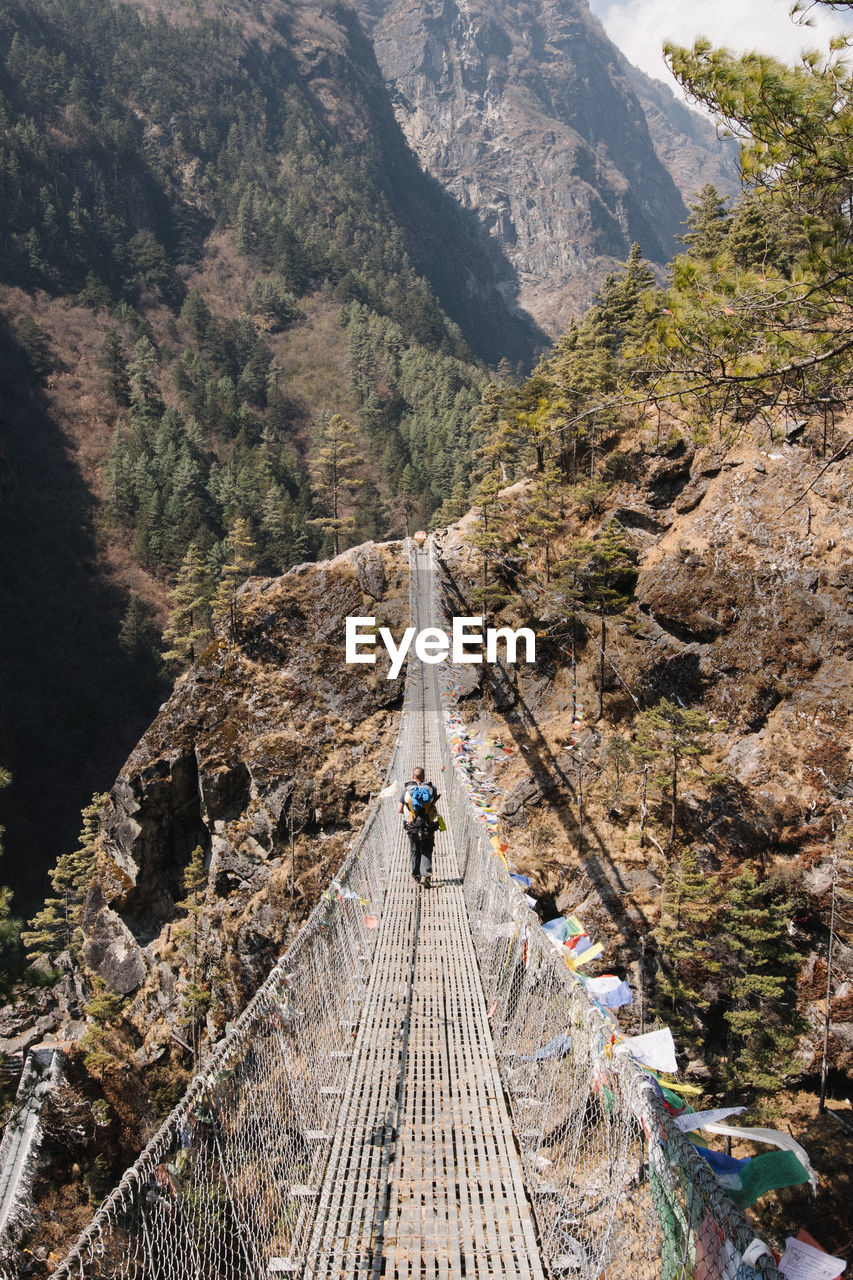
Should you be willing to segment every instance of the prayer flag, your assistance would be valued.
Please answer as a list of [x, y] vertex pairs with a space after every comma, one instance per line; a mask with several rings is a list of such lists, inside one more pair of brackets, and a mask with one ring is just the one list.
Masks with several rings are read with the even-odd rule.
[[599, 942], [591, 945], [579, 956], [575, 954], [570, 954], [565, 956], [566, 964], [572, 969], [585, 965], [589, 962], [597, 958], [602, 954], [604, 949], [603, 944]]
[[568, 936], [565, 941], [565, 946], [571, 950], [574, 958], [578, 957], [589, 949], [592, 945], [589, 935], [584, 933]]
[[742, 1209], [746, 1209], [768, 1191], [810, 1182], [809, 1174], [791, 1150], [777, 1150], [744, 1161], [738, 1173], [731, 1179], [723, 1178], [723, 1183], [733, 1201]]
[[568, 1032], [555, 1037], [538, 1050], [536, 1054], [522, 1056], [519, 1060], [528, 1062], [535, 1061], [542, 1061], [554, 1057], [563, 1057], [571, 1050], [571, 1038]]
[[585, 980], [586, 989], [595, 1000], [606, 1008], [616, 1008], [632, 1003], [632, 995], [628, 983], [614, 975], [605, 975], [595, 978], [589, 978]]
[[707, 1131], [754, 1142], [770, 1144], [793, 1153], [808, 1172], [812, 1187], [816, 1187], [816, 1178], [806, 1151], [789, 1133], [767, 1128], [741, 1128], [717, 1122], [705, 1126]]
[[565, 940], [567, 932], [567, 921], [562, 917], [558, 917], [543, 924], [542, 928], [551, 942], [560, 947]]
[[621, 1044], [616, 1049], [626, 1051], [640, 1063], [660, 1071], [674, 1074], [677, 1070], [674, 1042], [669, 1028], [665, 1027], [642, 1035], [623, 1037]]
[[683, 1133], [699, 1129], [703, 1129], [710, 1125], [718, 1123], [726, 1119], [730, 1116], [742, 1113], [746, 1108], [742, 1106], [738, 1107], [721, 1108], [697, 1112], [684, 1113], [676, 1117], [675, 1124]]

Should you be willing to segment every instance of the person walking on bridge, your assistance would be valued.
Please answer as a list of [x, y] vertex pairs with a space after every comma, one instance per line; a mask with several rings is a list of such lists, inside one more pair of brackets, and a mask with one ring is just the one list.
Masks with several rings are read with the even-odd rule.
[[418, 767], [413, 770], [411, 779], [403, 784], [398, 801], [398, 813], [405, 814], [404, 827], [410, 842], [412, 876], [426, 888], [431, 888], [432, 857], [436, 831], [440, 826], [435, 807], [439, 794], [433, 784], [426, 781], [424, 768]]

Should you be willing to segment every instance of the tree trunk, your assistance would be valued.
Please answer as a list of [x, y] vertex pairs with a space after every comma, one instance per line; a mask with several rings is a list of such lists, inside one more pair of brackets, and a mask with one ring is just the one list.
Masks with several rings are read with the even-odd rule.
[[638, 968], [640, 987], [639, 1013], [640, 1017], [640, 1035], [644, 1034], [645, 1030], [646, 1012], [646, 939], [644, 934], [641, 938], [641, 950]]
[[577, 718], [577, 674], [576, 651], [576, 616], [573, 612], [572, 619], [571, 644], [571, 666], [572, 696], [571, 713], [572, 723], [571, 728], [574, 729], [574, 725]]
[[643, 768], [641, 788], [641, 808], [640, 831], [640, 848], [643, 848], [645, 843], [644, 834], [647, 816], [646, 793], [647, 795], [647, 781], [649, 768], [648, 764], [644, 764]]
[[676, 829], [677, 801], [677, 782], [678, 760], [677, 750], [674, 745], [672, 753], [672, 773], [671, 777], [672, 795], [671, 822], [668, 852], [672, 849], [675, 841]]
[[600, 639], [599, 677], [598, 696], [598, 712], [597, 719], [601, 720], [603, 713], [603, 697], [605, 674], [605, 653], [606, 631], [605, 617], [601, 613], [600, 620], [601, 630]]
[[579, 860], [583, 855], [583, 785], [582, 766], [579, 764], [577, 772], [577, 810], [578, 828], [577, 851]]

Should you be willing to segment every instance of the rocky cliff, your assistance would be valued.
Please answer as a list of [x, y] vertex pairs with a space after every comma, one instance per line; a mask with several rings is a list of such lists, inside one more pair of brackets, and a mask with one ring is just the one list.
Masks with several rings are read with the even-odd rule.
[[228, 995], [207, 1026], [212, 1036], [268, 971], [293, 929], [333, 873], [372, 793], [380, 788], [395, 728], [403, 680], [386, 680], [387, 661], [354, 676], [344, 657], [344, 619], [349, 615], [381, 614], [394, 629], [408, 616], [408, 567], [399, 543], [358, 548], [324, 564], [303, 566], [276, 580], [251, 580], [239, 596], [241, 639], [236, 645], [217, 640], [179, 684], [123, 768], [109, 796], [97, 882], [85, 909], [83, 955], [88, 966], [115, 993], [134, 996], [127, 1014], [145, 1041], [158, 1023], [164, 1040], [170, 1032], [168, 993], [176, 978], [170, 927], [184, 892], [183, 877], [193, 849], [200, 844], [206, 856], [205, 967], [224, 970], [215, 980]]
[[666, 84], [650, 77], [632, 65], [620, 53], [618, 61], [641, 103], [651, 140], [657, 154], [672, 177], [686, 205], [690, 204], [699, 190], [707, 183], [714, 185], [721, 194], [735, 195], [740, 189], [738, 162], [738, 145], [734, 140], [721, 138], [709, 120], [687, 107]]
[[530, 312], [553, 336], [563, 331], [596, 289], [606, 271], [638, 241], [649, 261], [668, 262], [686, 214], [683, 200], [710, 179], [731, 190], [735, 174], [710, 125], [694, 118], [665, 90], [636, 71], [613, 46], [583, 0], [541, 0], [509, 6], [486, 0], [443, 4], [425, 0], [360, 0], [359, 9], [370, 31], [403, 131], [424, 165], [489, 232], [494, 252], [512, 265], [509, 273], [495, 260], [504, 297]]

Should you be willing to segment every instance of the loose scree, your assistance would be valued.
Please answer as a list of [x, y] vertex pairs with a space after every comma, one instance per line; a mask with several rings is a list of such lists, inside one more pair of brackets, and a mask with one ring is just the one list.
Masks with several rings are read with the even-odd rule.
[[[376, 617], [350, 616], [346, 618], [346, 664], [374, 664], [378, 658], [374, 648], [380, 638], [391, 659], [387, 680], [398, 676], [414, 640], [414, 654], [421, 662], [432, 665], [440, 663], [450, 655], [452, 663], [497, 663], [499, 641], [505, 646], [505, 662], [515, 665], [520, 641], [524, 642], [524, 661], [529, 664], [535, 663], [536, 636], [531, 629], [524, 627], [514, 630], [510, 627], [488, 628], [483, 632], [483, 616], [453, 617], [451, 634], [438, 627], [428, 627], [418, 631], [413, 627], [406, 628], [398, 645], [388, 627], [376, 627]], [[485, 640], [485, 659], [483, 654]]]

